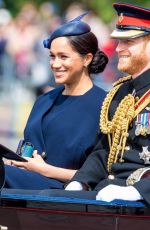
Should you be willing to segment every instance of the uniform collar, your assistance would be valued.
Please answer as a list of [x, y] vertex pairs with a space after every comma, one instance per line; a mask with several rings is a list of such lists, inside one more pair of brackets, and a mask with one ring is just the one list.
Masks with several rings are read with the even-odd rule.
[[139, 76], [131, 81], [136, 92], [136, 95], [137, 93], [139, 97], [140, 96], [148, 90], [150, 89], [150, 69], [149, 69], [143, 73]]

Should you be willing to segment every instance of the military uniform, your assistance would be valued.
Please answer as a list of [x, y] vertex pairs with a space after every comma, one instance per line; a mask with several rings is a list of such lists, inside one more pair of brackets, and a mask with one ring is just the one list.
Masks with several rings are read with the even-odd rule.
[[[76, 174], [72, 180], [81, 182], [88, 185], [92, 190], [100, 190], [110, 184], [125, 186], [127, 185], [127, 178], [136, 170], [141, 168], [150, 167], [150, 153], [147, 152], [150, 151], [150, 136], [149, 132], [150, 120], [150, 104], [142, 110], [138, 116], [147, 116], [147, 120], [142, 119], [138, 122], [141, 123], [141, 127], [138, 128], [137, 117], [130, 123], [129, 130], [129, 135], [127, 139], [125, 150], [122, 160], [120, 163], [121, 150], [118, 156], [117, 162], [112, 165], [110, 172], [108, 172], [107, 165], [109, 151], [109, 147], [107, 135], [103, 135], [102, 139], [98, 141], [96, 146], [92, 154], [88, 158], [80, 170]], [[119, 103], [126, 95], [130, 93], [134, 93], [136, 100], [146, 93], [150, 87], [150, 70], [149, 70], [137, 78], [132, 79], [122, 84], [120, 88], [113, 99], [109, 111], [109, 115], [110, 121]], [[138, 190], [142, 197], [150, 204], [150, 177], [147, 177], [134, 183], [134, 187]], [[143, 147], [145, 147], [148, 146], [148, 151], [145, 150], [145, 152], [148, 156], [147, 162], [144, 157], [144, 151]], [[146, 127], [145, 133], [142, 133], [142, 128]], [[139, 153], [143, 153], [143, 158], [141, 154]], [[138, 133], [136, 132], [139, 128]]]
[[[88, 158], [80, 170], [75, 175], [71, 180], [76, 182], [70, 183], [70, 190], [79, 190], [82, 188], [74, 189], [77, 186], [81, 186], [85, 185], [88, 190], [100, 191], [97, 199], [102, 199], [105, 189], [109, 185], [118, 185], [116, 186], [109, 186], [109, 188], [121, 186], [123, 189], [128, 187], [128, 191], [135, 190], [138, 194], [136, 199], [133, 194], [134, 200], [144, 199], [150, 205], [150, 68], [146, 71], [136, 77], [129, 76], [119, 80], [105, 98], [102, 108], [100, 120], [100, 130], [103, 134], [101, 139], [97, 141], [93, 152]], [[113, 5], [118, 15], [118, 20], [115, 29], [110, 36], [121, 40], [124, 39], [124, 45], [127, 40], [146, 36], [150, 34], [150, 9], [136, 6], [124, 3], [114, 3]], [[130, 199], [131, 193], [129, 192], [125, 199], [125, 200]], [[115, 198], [121, 197], [116, 194]], [[111, 195], [111, 191], [116, 191], [110, 189], [110, 197]], [[130, 56], [130, 50], [127, 54]], [[126, 52], [122, 54], [126, 56]]]

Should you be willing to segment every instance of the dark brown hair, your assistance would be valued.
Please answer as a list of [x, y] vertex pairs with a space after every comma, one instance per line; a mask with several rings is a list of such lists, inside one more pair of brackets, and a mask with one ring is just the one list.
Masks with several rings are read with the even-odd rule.
[[108, 62], [108, 58], [106, 54], [102, 51], [99, 49], [98, 45], [98, 41], [96, 37], [92, 32], [89, 32], [84, 34], [75, 36], [69, 36], [67, 37], [70, 43], [75, 50], [82, 56], [87, 55], [85, 54], [92, 53], [93, 55], [93, 59], [89, 66], [88, 67], [89, 73], [98, 73], [102, 72], [105, 68], [105, 67]]

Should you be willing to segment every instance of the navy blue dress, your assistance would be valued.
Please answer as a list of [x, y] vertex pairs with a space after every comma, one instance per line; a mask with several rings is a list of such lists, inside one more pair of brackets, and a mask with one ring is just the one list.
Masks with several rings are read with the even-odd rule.
[[[30, 141], [38, 151], [40, 155], [44, 150], [46, 153], [46, 157], [45, 161], [51, 165], [68, 169], [79, 169], [83, 164], [89, 154], [91, 153], [99, 126], [99, 115], [102, 102], [106, 94], [105, 91], [94, 85], [90, 90], [83, 95], [79, 96], [70, 96], [62, 95], [63, 87], [60, 87], [49, 92], [39, 97], [34, 105], [25, 128], [24, 135], [25, 141]], [[17, 189], [37, 189], [62, 188], [64, 184], [63, 182], [50, 178], [48, 178], [39, 174], [28, 170], [22, 169], [12, 166], [5, 166], [6, 174], [6, 180], [5, 187]]]

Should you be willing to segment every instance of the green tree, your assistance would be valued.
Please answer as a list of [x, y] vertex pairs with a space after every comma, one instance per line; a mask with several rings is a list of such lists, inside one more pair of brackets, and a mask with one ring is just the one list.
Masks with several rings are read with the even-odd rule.
[[[81, 1], [92, 9], [94, 9], [101, 18], [106, 22], [111, 22], [111, 20], [117, 15], [114, 12], [112, 5], [115, 2], [120, 2], [116, 0], [117, 1], [111, 0], [83, 0]], [[122, 2], [138, 5], [144, 7], [148, 7], [146, 8], [150, 7], [150, 0], [129, 0], [125, 1], [119, 1]]]
[[[106, 22], [111, 22], [111, 21], [116, 15], [114, 12], [112, 5], [112, 3], [118, 1], [110, 0], [77, 0], [79, 1], [71, 0], [53, 0], [49, 1], [57, 5], [58, 7], [58, 13], [62, 15], [67, 8], [72, 2], [79, 2], [83, 3], [88, 7], [86, 8], [92, 9]], [[9, 0], [3, 0], [4, 4], [4, 6], [10, 10], [13, 15], [16, 15], [24, 4], [30, 2], [28, 3], [32, 3], [38, 6], [45, 1], [41, 0], [15, 0], [17, 1]], [[128, 0], [126, 1], [120, 1], [123, 2], [127, 2], [129, 3], [134, 4], [145, 7], [150, 7], [150, 0]]]

